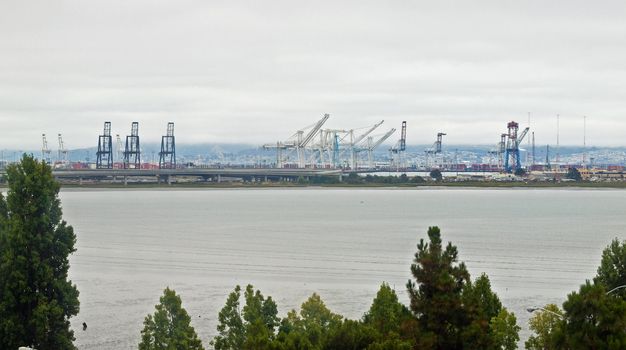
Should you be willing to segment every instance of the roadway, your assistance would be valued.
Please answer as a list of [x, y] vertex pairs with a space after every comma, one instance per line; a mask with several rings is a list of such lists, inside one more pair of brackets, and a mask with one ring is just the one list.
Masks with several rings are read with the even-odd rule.
[[329, 176], [342, 178], [342, 170], [328, 169], [300, 169], [278, 168], [178, 168], [176, 169], [53, 169], [52, 173], [55, 178], [60, 179], [101, 179], [105, 178], [118, 179], [126, 179], [130, 177], [152, 177], [165, 180], [169, 182], [172, 177], [182, 176], [211, 178], [220, 181], [222, 177], [240, 178], [245, 177], [262, 178], [275, 177], [296, 179], [300, 177], [308, 178], [318, 176]]

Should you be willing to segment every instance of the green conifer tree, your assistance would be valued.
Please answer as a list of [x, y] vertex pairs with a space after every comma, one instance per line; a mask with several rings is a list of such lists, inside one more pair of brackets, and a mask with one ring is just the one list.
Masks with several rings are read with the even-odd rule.
[[24, 155], [19, 164], [11, 165], [7, 168], [8, 191], [6, 200], [0, 196], [0, 349], [16, 349], [21, 346], [31, 345], [40, 350], [55, 350], [74, 349], [74, 334], [70, 327], [69, 318], [77, 314], [79, 310], [78, 289], [68, 279], [69, 257], [75, 250], [76, 237], [71, 226], [62, 220], [62, 209], [58, 198], [59, 184], [54, 180], [50, 167], [43, 162], [39, 162], [31, 156]]
[[142, 339], [139, 345], [139, 350], [203, 350], [201, 342], [194, 329], [190, 324], [191, 319], [186, 311], [182, 306], [181, 298], [177, 296], [174, 290], [166, 288], [162, 297], [160, 297], [160, 303], [155, 306], [156, 310], [153, 315], [147, 315], [144, 321], [144, 328], [141, 333]]
[[411, 303], [411, 309], [417, 318], [422, 332], [419, 347], [423, 348], [444, 349], [461, 349], [463, 345], [461, 335], [466, 317], [464, 311], [461, 293], [469, 278], [469, 274], [463, 262], [458, 264], [458, 255], [457, 248], [450, 243], [443, 249], [440, 231], [438, 227], [430, 227], [428, 231], [429, 243], [421, 239], [411, 269], [415, 282], [409, 280], [407, 287]]
[[236, 286], [235, 290], [229, 295], [226, 304], [220, 312], [218, 317], [219, 321], [217, 328], [219, 334], [215, 337], [211, 343], [217, 350], [230, 350], [251, 349], [258, 350], [269, 349], [275, 337], [275, 329], [278, 325], [277, 306], [271, 297], [266, 298], [257, 290], [255, 291], [252, 285], [248, 285], [244, 293], [245, 305], [241, 311], [239, 307], [240, 303], [241, 290], [240, 286]]
[[[596, 279], [594, 279], [595, 283], [603, 284], [607, 290], [611, 290], [626, 285], [626, 241], [620, 242], [620, 240], [616, 238], [603, 250], [600, 266], [598, 267]], [[617, 292], [616, 294], [621, 295], [626, 299], [626, 289]]]

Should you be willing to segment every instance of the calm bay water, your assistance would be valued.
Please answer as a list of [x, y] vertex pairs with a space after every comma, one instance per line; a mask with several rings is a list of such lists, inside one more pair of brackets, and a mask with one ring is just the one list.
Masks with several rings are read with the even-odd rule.
[[[428, 226], [441, 226], [444, 241], [453, 241], [474, 278], [485, 271], [506, 307], [515, 312], [526, 339], [527, 307], [562, 302], [566, 295], [595, 274], [602, 249], [615, 237], [626, 238], [626, 191], [613, 190], [419, 189], [279, 189], [247, 190], [95, 190], [63, 191], [61, 195], [65, 219], [76, 229], [78, 250], [71, 258], [70, 276], [80, 290], [81, 312], [72, 321], [79, 349], [136, 349], [144, 317], [153, 311], [164, 288], [168, 285], [180, 294], [194, 326], [206, 347], [215, 333], [217, 315], [234, 285], [250, 283], [278, 302], [280, 316], [299, 305], [314, 292], [318, 292], [331, 310], [350, 318], [360, 318], [368, 308], [381, 282], [385, 281], [396, 288], [403, 301], [407, 301], [404, 285], [410, 277], [409, 269], [419, 238], [425, 238]], [[87, 332], [81, 330], [82, 321], [88, 324]]]

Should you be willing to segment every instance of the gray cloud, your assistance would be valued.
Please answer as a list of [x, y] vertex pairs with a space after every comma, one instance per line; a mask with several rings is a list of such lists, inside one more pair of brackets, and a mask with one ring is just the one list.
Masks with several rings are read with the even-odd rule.
[[329, 127], [358, 128], [385, 118], [387, 127], [398, 127], [402, 120], [408, 120], [409, 143], [431, 143], [437, 131], [445, 130], [451, 143], [495, 143], [510, 119], [525, 123], [530, 110], [538, 144], [555, 143], [557, 113], [561, 114], [562, 144], [581, 144], [583, 115], [588, 115], [588, 144], [623, 145], [626, 123], [626, 24], [626, 5], [619, 1], [531, 1], [413, 2], [323, 1], [304, 3], [292, 1], [235, 2], [231, 1], [5, 1], [0, 4], [0, 122], [4, 131], [0, 148], [38, 148], [41, 134], [62, 132], [69, 147], [93, 146], [104, 120], [112, 120], [115, 133], [127, 134], [131, 121], [139, 120], [143, 140], [157, 141], [170, 120], [177, 123], [178, 142], [274, 142], [330, 112]]

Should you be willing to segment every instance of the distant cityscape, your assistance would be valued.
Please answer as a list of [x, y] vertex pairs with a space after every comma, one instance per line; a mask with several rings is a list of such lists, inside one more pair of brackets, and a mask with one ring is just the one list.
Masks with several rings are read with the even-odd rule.
[[[245, 144], [177, 144], [177, 163], [200, 166], [272, 167], [276, 165], [276, 151], [264, 150], [261, 146]], [[582, 165], [585, 157], [585, 164], [589, 166], [601, 167], [626, 165], [626, 147], [587, 147], [561, 146], [557, 152], [554, 148], [550, 148], [549, 163], [553, 165], [559, 164], [565, 166]], [[437, 159], [437, 163], [442, 163], [446, 168], [455, 169], [460, 165], [470, 167], [477, 164], [490, 165], [497, 165], [498, 159], [491, 153], [494, 146], [486, 145], [451, 145], [443, 147], [441, 155]], [[424, 169], [434, 162], [427, 152], [431, 145], [407, 145], [404, 157], [406, 167]], [[67, 150], [67, 160], [72, 163], [95, 164], [97, 147]], [[5, 164], [19, 160], [21, 153], [32, 154], [39, 159], [43, 158], [41, 150], [26, 150], [6, 149], [0, 151], [0, 161]], [[523, 166], [546, 164], [546, 147], [537, 147], [534, 159], [528, 150], [522, 148], [521, 157]], [[159, 160], [160, 144], [144, 143], [141, 150], [142, 162], [146, 164], [158, 164]], [[384, 145], [373, 153], [376, 164], [380, 167], [389, 166], [391, 158], [388, 145]], [[284, 166], [297, 163], [297, 154], [288, 152], [283, 155], [285, 162]], [[51, 163], [59, 163], [63, 157], [53, 150], [49, 153]], [[123, 163], [123, 154], [114, 151], [114, 162]], [[366, 160], [362, 158], [356, 163], [365, 165]], [[349, 167], [344, 162], [341, 167]]]

